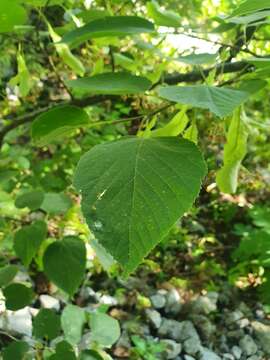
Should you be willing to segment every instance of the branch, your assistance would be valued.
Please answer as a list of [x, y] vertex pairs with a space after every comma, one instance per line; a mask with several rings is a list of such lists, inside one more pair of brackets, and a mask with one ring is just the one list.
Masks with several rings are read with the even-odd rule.
[[[73, 99], [68, 102], [55, 102], [51, 105], [46, 107], [41, 108], [30, 113], [13, 119], [12, 115], [8, 116], [8, 120], [9, 119], [13, 121], [9, 124], [4, 126], [0, 131], [0, 148], [1, 148], [5, 135], [10, 131], [20, 126], [30, 122], [34, 120], [37, 116], [47, 111], [56, 105], [62, 105], [67, 104], [79, 106], [84, 107], [97, 104], [108, 100], [112, 100], [119, 99], [119, 96], [109, 96], [101, 95], [82, 99]], [[212, 70], [216, 68], [217, 74], [224, 73], [233, 73], [241, 71], [242, 74], [253, 70], [253, 66], [245, 61], [238, 61], [240, 62], [220, 64], [215, 67], [213, 67], [200, 71], [193, 71], [186, 73], [169, 74], [164, 77], [162, 82], [167, 84], [169, 85], [173, 85], [184, 82], [187, 83], [191, 83], [199, 81], [204, 79]], [[160, 80], [159, 82], [153, 85], [152, 89], [161, 83]]]

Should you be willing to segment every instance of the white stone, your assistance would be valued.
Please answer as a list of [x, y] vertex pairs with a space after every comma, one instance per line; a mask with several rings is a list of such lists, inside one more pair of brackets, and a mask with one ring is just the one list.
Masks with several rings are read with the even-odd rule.
[[60, 309], [60, 301], [57, 299], [49, 295], [43, 294], [44, 295], [40, 295], [39, 299], [40, 301], [42, 309], [43, 308], [49, 309], [53, 309], [57, 311], [61, 310]]
[[31, 313], [29, 307], [24, 308], [17, 311], [12, 311], [8, 310], [0, 316], [0, 328], [5, 331], [11, 334], [18, 335], [25, 335], [31, 337], [32, 335], [32, 320]]

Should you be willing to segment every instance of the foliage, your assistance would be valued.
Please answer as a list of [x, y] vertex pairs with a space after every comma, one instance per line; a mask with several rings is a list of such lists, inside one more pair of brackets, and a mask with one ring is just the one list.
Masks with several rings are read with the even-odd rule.
[[[252, 277], [248, 284], [261, 289], [266, 304], [270, 280], [269, 259], [269, 210], [260, 204], [269, 196], [269, 107], [266, 100], [269, 90], [269, 0], [222, 1], [217, 5], [209, 0], [176, 1], [62, 0], [1, 0], [0, 7], [0, 230], [0, 285], [7, 310], [16, 311], [29, 305], [37, 307], [40, 293], [57, 294], [64, 304], [62, 313], [49, 309], [40, 309], [34, 320], [34, 344], [0, 339], [3, 359], [20, 359], [36, 356], [47, 359], [110, 359], [111, 350], [121, 334], [118, 321], [106, 313], [108, 308], [84, 309], [80, 307], [80, 288], [95, 274], [102, 274], [101, 263], [106, 272], [115, 277], [151, 269], [161, 279], [187, 286], [189, 282], [178, 274], [185, 268], [178, 258], [192, 258], [197, 283], [206, 284], [208, 289], [218, 287], [212, 277], [227, 278], [224, 260], [215, 256], [215, 248], [232, 249], [229, 281], [243, 288]], [[159, 344], [149, 343], [135, 336], [133, 354], [137, 358], [152, 359], [162, 350]], [[88, 348], [80, 351], [78, 344], [86, 331], [91, 333]], [[192, 207], [197, 198], [197, 207]]]

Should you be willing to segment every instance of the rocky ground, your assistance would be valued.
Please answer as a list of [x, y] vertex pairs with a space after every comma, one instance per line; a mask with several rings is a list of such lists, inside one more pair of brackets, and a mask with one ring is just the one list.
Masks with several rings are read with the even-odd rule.
[[[236, 290], [224, 288], [221, 292], [211, 292], [195, 295], [186, 293], [169, 285], [149, 286], [132, 276], [128, 281], [119, 281], [107, 280], [100, 283], [98, 289], [88, 286], [82, 288], [75, 300], [76, 304], [90, 311], [102, 304], [108, 306], [109, 313], [121, 322], [122, 334], [116, 345], [111, 350], [111, 354], [114, 359], [137, 359], [214, 360], [270, 360], [270, 319], [264, 311], [260, 303], [249, 303], [248, 298], [244, 303]], [[32, 321], [39, 308], [54, 308], [59, 314], [65, 305], [65, 300], [54, 295], [41, 294], [32, 307], [27, 307], [15, 312], [9, 311], [1, 313], [0, 320], [0, 334], [7, 333], [32, 343]], [[87, 347], [87, 340], [89, 333], [85, 332], [80, 343], [80, 348]]]

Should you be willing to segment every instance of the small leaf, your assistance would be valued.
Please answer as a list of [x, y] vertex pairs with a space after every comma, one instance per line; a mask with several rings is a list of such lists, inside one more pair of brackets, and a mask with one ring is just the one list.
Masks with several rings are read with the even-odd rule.
[[24, 360], [25, 358], [25, 354], [27, 353], [29, 349], [29, 345], [24, 341], [12, 341], [3, 351], [3, 360]]
[[3, 289], [3, 293], [6, 299], [6, 309], [15, 311], [23, 308], [31, 303], [34, 297], [33, 289], [20, 283], [14, 283], [9, 285]]
[[217, 173], [216, 178], [217, 183], [220, 190], [225, 193], [235, 193], [237, 189], [238, 175], [241, 163], [245, 156], [247, 151], [247, 142], [248, 134], [246, 126], [241, 118], [241, 111], [237, 110], [232, 117], [227, 136], [227, 142], [224, 147], [223, 166]]
[[62, 341], [56, 345], [56, 352], [48, 359], [53, 360], [76, 360], [76, 358], [74, 350], [72, 346], [66, 341]]
[[68, 86], [85, 94], [92, 94], [117, 95], [121, 95], [136, 94], [144, 92], [150, 88], [151, 82], [147, 79], [143, 77], [132, 75], [128, 73], [116, 72], [118, 73], [106, 73], [100, 74], [90, 77], [82, 78], [74, 80], [70, 80], [66, 82]]
[[77, 74], [80, 76], [84, 76], [85, 70], [84, 66], [82, 63], [77, 57], [72, 54], [70, 50], [68, 45], [63, 43], [58, 43], [61, 41], [61, 37], [54, 31], [52, 27], [49, 23], [50, 22], [46, 21], [50, 35], [54, 43], [57, 52], [64, 62], [67, 65]]
[[192, 122], [190, 126], [188, 127], [184, 133], [183, 137], [188, 140], [192, 141], [193, 143], [197, 144], [198, 140], [198, 130], [195, 119], [194, 121], [193, 119]]
[[49, 245], [46, 250], [43, 258], [44, 270], [49, 279], [70, 295], [73, 295], [78, 288], [83, 279], [86, 265], [86, 250], [84, 242], [80, 239], [76, 237], [68, 236], [63, 239], [63, 240], [55, 242]]
[[245, 15], [259, 11], [270, 8], [269, 0], [255, 0], [257, 1], [251, 0], [247, 0], [243, 2], [233, 11], [233, 12], [230, 17], [242, 16]]
[[44, 198], [44, 194], [42, 190], [30, 190], [32, 191], [28, 191], [20, 195], [16, 198], [15, 205], [18, 208], [22, 208], [27, 207], [31, 210], [33, 211], [39, 209], [42, 203]]
[[61, 317], [61, 324], [64, 334], [66, 340], [73, 345], [76, 345], [81, 339], [82, 335], [83, 327], [86, 321], [86, 318], [85, 313], [82, 309], [77, 306], [70, 304], [68, 304], [63, 311]]
[[42, 209], [48, 213], [53, 214], [51, 215], [63, 214], [67, 212], [72, 206], [72, 202], [70, 198], [66, 195], [62, 193], [46, 193], [44, 199], [43, 204], [42, 202], [41, 209]]
[[36, 316], [33, 321], [33, 333], [35, 337], [41, 339], [45, 338], [47, 340], [52, 340], [58, 336], [60, 332], [61, 328], [60, 321], [60, 317], [53, 310], [49, 309], [41, 309]]
[[189, 120], [186, 114], [187, 108], [188, 107], [183, 107], [183, 109], [176, 114], [170, 121], [170, 122], [163, 127], [155, 130], [151, 131], [151, 137], [160, 137], [173, 136], [177, 136], [182, 133], [185, 129], [189, 121]]
[[112, 346], [118, 339], [120, 336], [120, 329], [119, 322], [115, 319], [111, 317], [106, 314], [100, 313], [92, 313], [90, 319], [90, 326], [91, 330], [92, 340], [103, 346], [108, 347]]
[[211, 64], [215, 63], [217, 56], [217, 54], [201, 53], [197, 54], [195, 53], [184, 56], [181, 56], [176, 59], [179, 61], [187, 64], [194, 65], [198, 65]]
[[170, 10], [164, 10], [160, 7], [156, 1], [152, 0], [151, 2], [147, 2], [147, 12], [148, 16], [154, 20], [155, 24], [160, 25], [158, 26], [175, 27], [179, 27], [181, 24], [181, 17], [176, 13]]
[[13, 280], [16, 275], [18, 271], [18, 267], [15, 265], [8, 265], [0, 269], [0, 287], [2, 287], [7, 285]]
[[37, 221], [30, 225], [22, 227], [19, 231], [16, 232], [14, 240], [14, 249], [17, 256], [19, 256], [25, 266], [28, 267], [36, 254], [40, 246], [45, 239], [47, 234], [47, 226], [45, 222], [41, 221]]
[[27, 18], [27, 14], [24, 8], [15, 1], [10, 0], [6, 0], [6, 1], [1, 0], [0, 3], [0, 33], [3, 32], [11, 32], [13, 31], [15, 26], [22, 25], [26, 22]]
[[154, 31], [154, 27], [152, 23], [142, 18], [134, 16], [115, 16], [111, 17], [106, 17], [94, 20], [85, 25], [70, 32], [64, 35], [61, 41], [73, 47], [78, 46], [82, 43], [88, 40], [102, 37], [121, 36], [134, 35], [142, 33], [150, 33]]
[[229, 115], [238, 107], [249, 97], [249, 93], [243, 91], [235, 90], [227, 88], [222, 88], [204, 85], [196, 85], [192, 86], [172, 86], [164, 87], [159, 89], [159, 94], [162, 98], [182, 104], [189, 105], [205, 109], [208, 109], [215, 114], [220, 117], [224, 117]]
[[174, 224], [190, 207], [198, 194], [202, 180], [206, 171], [205, 164], [197, 147], [189, 141], [173, 137], [157, 138], [130, 137], [119, 141], [98, 145], [93, 148], [82, 157], [76, 169], [74, 183], [76, 188], [82, 192], [82, 211], [90, 228], [97, 240], [124, 268], [127, 273], [133, 271], [154, 246], [164, 238]]
[[38, 116], [34, 121], [32, 125], [32, 138], [35, 144], [42, 146], [48, 144], [53, 141], [69, 134], [83, 126], [87, 126], [89, 123], [89, 116], [84, 110], [74, 106], [69, 105], [65, 105], [56, 107]]

